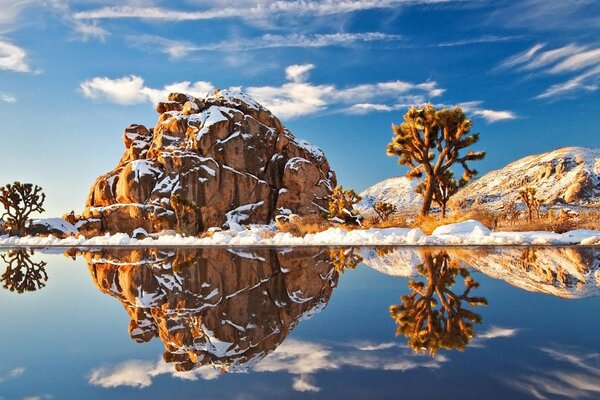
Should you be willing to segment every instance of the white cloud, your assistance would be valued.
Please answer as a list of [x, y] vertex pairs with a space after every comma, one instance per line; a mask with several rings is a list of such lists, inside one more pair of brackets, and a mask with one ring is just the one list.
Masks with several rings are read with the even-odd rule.
[[[435, 81], [416, 83], [398, 80], [355, 85], [340, 88], [333, 84], [314, 84], [309, 81], [309, 74], [314, 68], [313, 64], [289, 65], [285, 70], [287, 82], [279, 86], [256, 86], [229, 88], [245, 92], [282, 119], [289, 119], [325, 111], [365, 114], [372, 111], [386, 112], [403, 109], [413, 105], [422, 104], [442, 95], [446, 90], [439, 87]], [[203, 97], [214, 88], [211, 82], [202, 81], [194, 82], [176, 82], [160, 88], [147, 87], [142, 77], [131, 75], [115, 79], [104, 77], [96, 77], [80, 84], [80, 89], [85, 97], [97, 100], [104, 100], [125, 105], [137, 104], [149, 101], [154, 103], [164, 100], [170, 92], [182, 92], [198, 97]], [[461, 103], [465, 109], [491, 122], [517, 118], [511, 111], [483, 109], [480, 102]]]
[[482, 109], [478, 110], [474, 110], [472, 114], [479, 116], [483, 118], [489, 122], [495, 122], [505, 120], [515, 119], [517, 118], [516, 114], [510, 111], [501, 111], [486, 109]]
[[99, 26], [95, 21], [91, 23], [86, 23], [81, 21], [75, 20], [70, 21], [73, 28], [74, 32], [78, 34], [78, 38], [84, 41], [91, 39], [96, 39], [102, 41], [110, 34], [107, 30]]
[[9, 70], [19, 72], [31, 72], [30, 68], [26, 61], [27, 54], [25, 50], [1, 38], [0, 39], [0, 70]]
[[25, 373], [26, 369], [23, 367], [18, 367], [9, 371], [9, 372], [2, 376], [0, 376], [0, 383], [19, 378], [20, 377]]
[[300, 83], [305, 81], [308, 77], [309, 72], [314, 68], [314, 64], [304, 64], [302, 65], [294, 65], [288, 66], [285, 70], [285, 74], [287, 79], [295, 83]]
[[209, 365], [198, 368], [192, 371], [180, 372], [175, 370], [173, 366], [165, 362], [162, 359], [155, 363], [150, 361], [140, 360], [129, 360], [111, 367], [104, 367], [93, 369], [88, 378], [88, 382], [93, 385], [105, 388], [111, 388], [124, 386], [142, 388], [149, 387], [152, 383], [154, 378], [161, 375], [168, 374], [176, 378], [195, 381], [199, 378], [206, 380], [212, 380], [218, 378], [221, 372]]
[[518, 329], [511, 328], [491, 327], [488, 331], [477, 335], [477, 338], [488, 340], [486, 339], [504, 338], [511, 337], [517, 335]]
[[161, 89], [152, 88], [145, 86], [144, 79], [135, 75], [131, 75], [120, 78], [112, 79], [105, 77], [97, 77], [90, 80], [87, 80], [80, 84], [80, 89], [85, 97], [96, 100], [104, 100], [123, 105], [131, 105], [143, 103], [149, 101], [153, 103], [166, 100], [169, 93], [174, 92], [181, 92], [200, 97], [204, 97], [214, 86], [209, 82], [200, 81], [192, 83], [187, 81], [181, 82], [176, 82], [165, 86]]
[[7, 93], [0, 93], [0, 100], [7, 103], [13, 103], [17, 102], [17, 98], [12, 95]]
[[176, 10], [158, 7], [114, 6], [78, 12], [73, 15], [75, 19], [117, 19], [130, 18], [150, 20], [181, 21], [223, 19], [228, 18], [263, 19], [273, 16], [289, 15], [294, 16], [325, 16], [374, 9], [393, 8], [407, 5], [447, 3], [453, 2], [456, 0], [347, 0], [343, 1], [331, 0], [318, 1], [302, 0], [283, 1], [279, 0], [254, 3], [245, 3], [201, 10]]
[[551, 75], [565, 75], [577, 73], [575, 76], [571, 75], [568, 79], [552, 84], [535, 98], [546, 99], [587, 91], [589, 92], [598, 90], [600, 77], [600, 48], [574, 44], [570, 44], [557, 48], [545, 50], [546, 44], [537, 44], [527, 51], [517, 54], [505, 60], [498, 68], [503, 69], [513, 69], [519, 71], [536, 71], [538, 76], [542, 74], [546, 76]]
[[310, 375], [303, 374], [294, 378], [292, 387], [295, 391], [304, 392], [320, 392], [320, 388], [313, 384]]

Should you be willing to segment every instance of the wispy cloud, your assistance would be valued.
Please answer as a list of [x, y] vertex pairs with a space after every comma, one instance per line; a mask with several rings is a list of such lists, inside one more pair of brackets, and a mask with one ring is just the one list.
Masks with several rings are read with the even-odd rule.
[[[361, 84], [342, 87], [332, 84], [314, 84], [309, 81], [311, 71], [316, 67], [312, 64], [289, 65], [285, 70], [286, 82], [278, 86], [256, 86], [231, 88], [245, 92], [281, 118], [290, 119], [326, 111], [365, 114], [371, 112], [390, 112], [425, 103], [444, 94], [446, 90], [439, 87], [435, 81], [428, 81], [417, 83], [399, 80]], [[102, 100], [124, 105], [138, 104], [149, 101], [154, 103], [166, 99], [169, 92], [181, 92], [201, 97], [214, 88], [212, 83], [207, 81], [189, 82], [176, 82], [160, 88], [153, 88], [146, 86], [143, 77], [131, 75], [115, 79], [104, 77], [96, 77], [81, 83], [80, 89], [85, 97], [96, 100]], [[491, 122], [517, 118], [513, 112], [505, 110], [492, 110], [484, 108], [481, 101], [472, 101], [459, 104], [468, 111]]]
[[515, 336], [519, 330], [514, 328], [509, 328], [495, 327], [493, 326], [487, 331], [477, 335], [477, 338], [487, 340], [489, 339], [504, 338]]
[[311, 48], [351, 46], [356, 44], [381, 41], [391, 41], [402, 40], [400, 35], [387, 34], [379, 32], [367, 32], [363, 33], [339, 33], [317, 34], [292, 34], [288, 35], [270, 34], [265, 34], [259, 37], [230, 39], [215, 43], [203, 44], [195, 44], [188, 41], [181, 41], [168, 39], [150, 35], [138, 36], [133, 36], [128, 39], [133, 45], [146, 49], [163, 53], [174, 59], [183, 58], [194, 52], [203, 51], [220, 51], [224, 52], [237, 51], [246, 51], [271, 48]]
[[25, 50], [15, 45], [4, 39], [0, 38], [0, 70], [8, 70], [18, 72], [31, 72], [31, 69], [27, 62], [27, 54]]
[[507, 36], [487, 35], [483, 35], [483, 36], [471, 38], [467, 38], [454, 41], [443, 42], [434, 46], [441, 47], [450, 47], [463, 46], [467, 45], [476, 44], [495, 43], [512, 41], [524, 38], [522, 35], [516, 36]]
[[561, 349], [552, 349], [545, 348], [540, 349], [556, 362], [564, 364], [559, 369], [549, 370], [520, 376], [516, 379], [510, 379], [505, 382], [516, 389], [524, 392], [537, 399], [546, 399], [560, 396], [571, 399], [588, 398], [597, 398], [600, 394], [600, 354], [595, 353], [579, 354]]
[[105, 388], [112, 388], [124, 386], [141, 388], [150, 387], [154, 378], [161, 375], [168, 374], [176, 378], [195, 381], [199, 379], [210, 380], [215, 379], [220, 375], [220, 371], [210, 366], [205, 366], [192, 371], [180, 372], [176, 371], [173, 366], [168, 364], [161, 359], [157, 362], [141, 360], [129, 360], [119, 364], [109, 367], [103, 367], [94, 369], [88, 376], [88, 382], [93, 385]]
[[[392, 348], [373, 344], [373, 349], [365, 351], [343, 344], [334, 344], [327, 346], [318, 343], [298, 340], [288, 339], [273, 352], [252, 367], [250, 371], [258, 373], [289, 373], [292, 377], [292, 389], [302, 392], [317, 392], [321, 390], [316, 381], [315, 375], [323, 371], [333, 371], [348, 367], [370, 370], [405, 371], [421, 368], [438, 369], [449, 359], [439, 354], [434, 358], [426, 355], [416, 354], [405, 346], [396, 345]], [[162, 360], [156, 362], [137, 360], [130, 360], [116, 365], [93, 369], [88, 378], [88, 383], [105, 388], [112, 388], [124, 386], [142, 388], [150, 386], [155, 378], [161, 375], [170, 375], [178, 379], [196, 380], [200, 379], [209, 380], [218, 378], [221, 374], [219, 368], [208, 365], [186, 372], [176, 372], [174, 366], [166, 363]]]
[[7, 373], [3, 375], [0, 375], [0, 383], [19, 378], [20, 377], [25, 373], [26, 369], [22, 367], [18, 367], [11, 370]]
[[270, 48], [296, 47], [303, 48], [313, 48], [339, 46], [350, 46], [361, 43], [380, 41], [387, 41], [400, 40], [402, 36], [386, 34], [378, 32], [369, 32], [365, 33], [349, 33], [315, 34], [308, 35], [302, 34], [281, 35], [271, 34], [266, 34], [259, 37], [248, 39], [243, 38], [227, 40], [220, 42], [208, 44], [197, 44], [187, 41], [179, 41], [150, 35], [132, 36], [127, 39], [135, 46], [155, 52], [166, 54], [173, 59], [185, 58], [192, 53], [203, 51], [219, 51], [223, 52], [246, 51]]
[[17, 101], [16, 97], [13, 96], [13, 95], [6, 93], [0, 93], [0, 100], [7, 103], [16, 103]]
[[547, 76], [556, 75], [564, 76], [571, 74], [566, 80], [551, 85], [535, 98], [546, 99], [571, 94], [575, 94], [582, 91], [598, 91], [600, 76], [600, 47], [581, 45], [572, 43], [558, 48], [547, 49], [547, 44], [539, 43], [525, 51], [514, 55], [505, 60], [499, 65], [499, 69], [531, 72], [535, 71]]
[[[341, 88], [331, 84], [316, 85], [308, 82], [309, 73], [315, 66], [311, 64], [289, 65], [285, 71], [287, 82], [279, 86], [266, 86], [246, 87], [241, 89], [282, 118], [293, 118], [312, 114], [328, 109], [352, 112], [355, 104], [375, 99], [396, 99], [400, 97], [416, 94], [423, 100], [441, 95], [445, 91], [432, 81], [414, 83], [402, 81], [391, 81], [357, 85]], [[139, 104], [147, 101], [156, 102], [164, 100], [169, 92], [182, 92], [201, 97], [213, 88], [212, 83], [203, 81], [192, 82], [176, 82], [159, 89], [147, 87], [142, 77], [132, 75], [120, 78], [97, 77], [81, 83], [80, 89], [84, 96], [91, 99], [107, 101], [125, 105]]]
[[424, 4], [434, 4], [458, 2], [465, 2], [454, 0], [347, 0], [343, 1], [329, 0], [320, 1], [300, 0], [290, 1], [264, 1], [251, 4], [243, 2], [239, 5], [205, 9], [201, 10], [177, 10], [159, 7], [113, 6], [77, 12], [73, 15], [75, 19], [118, 19], [129, 18], [150, 20], [181, 21], [223, 19], [227, 18], [262, 19], [278, 15], [309, 16], [325, 16], [374, 9], [392, 8], [409, 5]]

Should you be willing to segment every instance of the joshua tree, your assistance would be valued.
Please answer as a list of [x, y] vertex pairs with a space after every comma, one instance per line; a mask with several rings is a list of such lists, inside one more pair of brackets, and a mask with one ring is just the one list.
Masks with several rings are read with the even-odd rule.
[[[434, 252], [430, 250], [425, 250], [423, 256], [423, 262], [416, 266], [419, 275], [425, 277], [425, 281], [410, 280], [409, 286], [413, 293], [401, 297], [402, 304], [390, 306], [390, 313], [397, 325], [396, 335], [402, 334], [408, 338], [408, 345], [416, 352], [426, 351], [434, 356], [440, 348], [463, 350], [475, 335], [473, 324], [481, 322], [481, 316], [463, 307], [463, 302], [471, 306], [487, 305], [487, 300], [483, 298], [470, 296], [471, 289], [476, 288], [480, 285], [472, 279], [467, 269], [459, 267], [457, 263], [452, 262], [448, 253], [444, 251]], [[465, 288], [462, 294], [458, 295], [451, 290], [459, 273], [463, 279]]]
[[361, 197], [352, 190], [344, 190], [343, 187], [338, 185], [334, 189], [329, 197], [328, 210], [330, 219], [335, 219], [350, 224], [360, 224], [360, 214], [354, 209], [354, 205], [360, 201]]
[[452, 171], [448, 170], [439, 175], [434, 191], [433, 200], [440, 207], [442, 219], [446, 216], [447, 205], [451, 197], [458, 192], [460, 188], [464, 187], [469, 181], [462, 178], [457, 181], [455, 179]]
[[540, 199], [536, 198], [536, 189], [532, 187], [527, 187], [527, 188], [519, 190], [519, 196], [524, 205], [526, 206], [528, 214], [528, 220], [530, 223], [533, 219], [533, 215], [535, 212], [536, 218], [540, 219], [540, 211], [541, 203]]
[[41, 187], [27, 183], [14, 182], [13, 184], [8, 184], [0, 188], [0, 204], [2, 204], [5, 210], [0, 219], [5, 221], [5, 228], [8, 228], [10, 235], [24, 236], [27, 223], [32, 212], [44, 212], [43, 205], [45, 197]]
[[379, 201], [374, 204], [373, 208], [379, 217], [381, 221], [384, 221], [388, 219], [390, 215], [394, 213], [397, 209], [398, 208], [394, 205], [386, 202], [380, 201]]
[[17, 250], [0, 255], [0, 257], [6, 264], [6, 269], [0, 278], [3, 283], [3, 287], [11, 291], [15, 291], [19, 293], [23, 293], [27, 291], [34, 291], [43, 288], [48, 280], [48, 276], [45, 270], [46, 262], [42, 261], [35, 263], [30, 259], [34, 252], [29, 253], [25, 250]]
[[420, 213], [423, 217], [429, 213], [434, 196], [440, 180], [454, 164], [460, 164], [464, 170], [462, 180], [466, 183], [478, 172], [468, 166], [468, 162], [480, 160], [485, 156], [485, 152], [479, 152], [469, 151], [461, 156], [461, 150], [472, 145], [478, 141], [479, 133], [470, 134], [471, 122], [460, 107], [449, 109], [436, 110], [430, 103], [421, 108], [411, 107], [404, 116], [404, 121], [399, 125], [392, 125], [394, 136], [387, 148], [387, 154], [391, 156], [399, 156], [398, 164], [411, 168], [406, 176], [411, 179], [423, 177], [425, 174], [425, 179], [417, 190], [423, 198], [423, 203]]

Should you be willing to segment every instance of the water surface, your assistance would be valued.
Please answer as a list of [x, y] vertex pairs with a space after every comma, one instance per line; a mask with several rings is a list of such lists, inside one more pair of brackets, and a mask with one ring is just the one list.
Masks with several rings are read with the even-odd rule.
[[508, 248], [388, 248], [212, 249], [119, 249], [4, 251], [0, 269], [3, 287], [0, 292], [2, 331], [0, 335], [0, 397], [4, 399], [41, 398], [138, 399], [195, 398], [262, 398], [269, 396], [304, 398], [593, 398], [600, 398], [600, 323], [597, 317], [600, 304], [600, 252], [586, 247]]

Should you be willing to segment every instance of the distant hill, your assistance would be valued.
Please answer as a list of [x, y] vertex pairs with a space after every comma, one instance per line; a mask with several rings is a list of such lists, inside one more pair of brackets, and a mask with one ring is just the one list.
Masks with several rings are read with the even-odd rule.
[[415, 210], [419, 208], [421, 203], [421, 196], [415, 193], [415, 188], [419, 181], [409, 179], [403, 176], [386, 179], [377, 183], [361, 193], [362, 201], [355, 207], [364, 215], [369, 215], [374, 214], [373, 205], [378, 201], [382, 201], [396, 205], [398, 212]]
[[476, 202], [490, 209], [501, 209], [506, 202], [518, 201], [518, 190], [527, 187], [535, 187], [537, 196], [546, 204], [556, 204], [587, 205], [600, 203], [600, 149], [593, 149], [581, 147], [567, 147], [536, 155], [532, 155], [513, 162], [502, 168], [488, 173], [482, 176], [457, 193], [453, 201], [462, 206], [469, 206]]
[[[476, 203], [492, 210], [499, 210], [508, 202], [518, 202], [518, 190], [528, 186], [536, 189], [537, 195], [545, 204], [593, 205], [600, 204], [600, 150], [581, 147], [566, 147], [545, 153], [528, 156], [513, 162], [500, 169], [492, 171], [475, 180], [456, 194], [452, 202], [463, 207], [469, 207]], [[372, 214], [372, 205], [378, 201], [383, 201], [396, 205], [398, 212], [417, 212], [421, 204], [421, 197], [413, 191], [419, 181], [410, 180], [405, 177], [393, 177], [377, 183], [361, 193], [362, 200], [357, 207], [364, 215]]]

